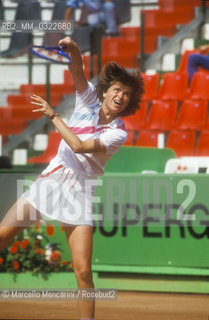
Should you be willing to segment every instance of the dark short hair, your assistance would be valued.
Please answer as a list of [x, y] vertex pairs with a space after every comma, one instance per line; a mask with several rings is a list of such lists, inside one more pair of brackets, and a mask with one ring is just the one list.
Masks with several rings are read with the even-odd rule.
[[132, 88], [132, 93], [130, 101], [128, 105], [119, 115], [123, 117], [124, 116], [132, 115], [140, 108], [140, 104], [142, 96], [144, 92], [144, 81], [139, 71], [137, 71], [131, 74], [123, 67], [114, 62], [110, 62], [103, 68], [100, 74], [98, 83], [97, 88], [99, 100], [103, 102], [103, 93], [107, 91], [115, 82], [120, 82], [128, 87]]

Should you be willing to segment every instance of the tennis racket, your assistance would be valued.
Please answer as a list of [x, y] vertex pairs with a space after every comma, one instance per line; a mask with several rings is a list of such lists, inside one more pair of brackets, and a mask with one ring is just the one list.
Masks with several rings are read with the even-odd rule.
[[65, 47], [61, 46], [52, 47], [48, 46], [40, 46], [34, 45], [29, 47], [30, 52], [31, 52], [38, 57], [54, 63], [64, 64], [68, 64], [68, 65], [72, 63], [72, 59], [67, 53], [63, 51]]

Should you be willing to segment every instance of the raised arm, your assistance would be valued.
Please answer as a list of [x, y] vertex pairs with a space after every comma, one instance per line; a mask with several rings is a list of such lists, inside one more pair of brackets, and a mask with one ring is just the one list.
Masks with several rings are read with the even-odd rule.
[[61, 45], [65, 46], [65, 47], [64, 51], [70, 54], [70, 55], [72, 59], [72, 64], [68, 67], [73, 79], [76, 91], [81, 94], [87, 87], [87, 81], [85, 75], [83, 71], [83, 63], [81, 53], [79, 47], [76, 42], [75, 42], [69, 37], [65, 37], [65, 38], [59, 41], [59, 45]]

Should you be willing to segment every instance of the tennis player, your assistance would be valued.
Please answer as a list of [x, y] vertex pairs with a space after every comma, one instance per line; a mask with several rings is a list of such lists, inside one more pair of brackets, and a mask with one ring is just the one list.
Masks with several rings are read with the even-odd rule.
[[[44, 99], [33, 94], [32, 99], [34, 106], [34, 112], [41, 112], [50, 119], [62, 137], [57, 155], [27, 191], [22, 195], [5, 216], [0, 226], [0, 250], [4, 247], [23, 229], [42, 217], [42, 216], [62, 222], [64, 226], [67, 239], [71, 251], [78, 288], [94, 288], [91, 268], [93, 233], [92, 204], [96, 178], [104, 173], [104, 167], [107, 161], [126, 141], [127, 135], [123, 122], [120, 117], [134, 114], [139, 107], [139, 103], [144, 90], [144, 83], [139, 72], [131, 75], [122, 67], [113, 62], [109, 63], [102, 71], [99, 80], [98, 88], [86, 80], [83, 70], [82, 58], [79, 47], [69, 36], [59, 41], [59, 45], [65, 45], [65, 51], [71, 55], [73, 62], [69, 67], [76, 89], [76, 96], [75, 109], [67, 125]], [[95, 300], [86, 301], [78, 300], [78, 307], [81, 319], [94, 319], [95, 313]]]

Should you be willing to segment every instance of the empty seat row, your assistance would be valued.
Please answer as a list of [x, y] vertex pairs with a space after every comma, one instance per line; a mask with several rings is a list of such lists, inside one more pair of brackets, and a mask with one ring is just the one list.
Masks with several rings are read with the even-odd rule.
[[[198, 130], [209, 129], [208, 108], [208, 104], [207, 100], [195, 100], [187, 99], [183, 101], [179, 111], [179, 103], [175, 100], [153, 100], [151, 106], [145, 99], [141, 103], [141, 108], [137, 111], [135, 115], [130, 116], [123, 119], [127, 130], [134, 130], [138, 131], [142, 129], [157, 130], [161, 130], [166, 131], [174, 129], [179, 129], [183, 130], [185, 129]], [[36, 119], [40, 117], [32, 112], [33, 107], [31, 104], [31, 100], [29, 95], [21, 94], [19, 95], [9, 95], [7, 101], [9, 105], [5, 108], [0, 108], [1, 112], [1, 122], [7, 119], [17, 118], [18, 119]], [[41, 94], [45, 99], [45, 95], [44, 91], [40, 93], [39, 90], [40, 85], [22, 85], [21, 90], [26, 93], [28, 89], [31, 90], [30, 94], [35, 93]], [[51, 96], [51, 104], [55, 106], [60, 103], [61, 99], [60, 95], [52, 93]], [[68, 90], [68, 86], [66, 86], [66, 90]], [[59, 86], [58, 84], [53, 86]]]
[[[145, 52], [149, 54], [153, 52], [157, 49], [158, 45], [158, 36], [165, 36], [170, 37], [174, 35], [177, 31], [176, 24], [186, 24], [191, 21], [194, 17], [194, 6], [192, 5], [186, 8], [179, 6], [175, 8], [175, 6], [169, 10], [163, 9], [163, 7], [158, 10], [144, 10], [145, 19], [144, 32], [144, 48]], [[137, 56], [141, 49], [140, 46], [140, 27], [121, 27], [121, 37], [113, 39], [102, 39], [102, 62], [104, 65], [107, 61], [114, 60], [119, 63], [124, 65], [126, 67], [138, 67], [138, 60]]]
[[[202, 131], [199, 137], [197, 137], [194, 131], [171, 131], [167, 137], [165, 147], [173, 149], [175, 152], [177, 157], [186, 156], [209, 156], [209, 147], [208, 149], [209, 141], [209, 131]], [[32, 158], [28, 159], [28, 163], [35, 164], [47, 163], [56, 155], [61, 138], [60, 134], [55, 131], [51, 131], [49, 135], [47, 147], [43, 154]], [[144, 147], [157, 147], [158, 136], [160, 132], [158, 131], [153, 132], [151, 131], [142, 131], [138, 133], [136, 141], [134, 145]], [[127, 140], [126, 145], [133, 146], [133, 138], [134, 140], [133, 132], [130, 132]]]
[[[193, 131], [180, 131], [174, 130], [169, 132], [167, 136], [165, 136], [165, 147], [173, 149], [175, 152], [177, 157], [186, 156], [209, 156], [209, 131], [202, 131], [199, 136]], [[158, 137], [161, 132], [159, 131], [151, 131], [145, 130], [137, 133], [136, 137], [133, 131], [128, 132], [128, 138], [125, 145], [134, 145], [144, 147], [158, 147]]]
[[[157, 50], [158, 46], [158, 36], [172, 37], [177, 31], [176, 25], [181, 24], [187, 24], [194, 19], [195, 15], [194, 4], [182, 6], [177, 6], [174, 4], [168, 7], [163, 2], [158, 10], [142, 10], [145, 16], [144, 31], [144, 49], [145, 53], [150, 54]], [[128, 68], [139, 67], [138, 54], [141, 50], [140, 33], [141, 32], [140, 27], [121, 27], [121, 36], [113, 39], [102, 39], [102, 64], [108, 63], [106, 61], [114, 60]]]
[[176, 100], [181, 101], [186, 98], [189, 99], [205, 99], [209, 100], [209, 89], [208, 91], [209, 83], [209, 71], [202, 70], [195, 73], [189, 86], [188, 81], [188, 76], [187, 72], [169, 72], [162, 75], [160, 83], [159, 81], [160, 77], [158, 73], [152, 75], [142, 74], [145, 82], [145, 93], [142, 100], [147, 100], [149, 101], [154, 99], [169, 100]]
[[[31, 111], [35, 108], [31, 103], [31, 95], [34, 94], [40, 95], [42, 98], [46, 99], [46, 85], [42, 84], [26, 84], [21, 85], [19, 90], [20, 94], [9, 94], [7, 97], [7, 107], [0, 107], [0, 134], [3, 136], [14, 134], [18, 134], [26, 128], [29, 124], [29, 120], [33, 120], [38, 119], [42, 116], [42, 113], [34, 113]], [[63, 84], [50, 84], [50, 102], [51, 106], [55, 107], [61, 103], [63, 95], [68, 94], [72, 94], [74, 91], [74, 84], [72, 80], [72, 76], [70, 75], [69, 70], [65, 70], [63, 80]], [[90, 57], [84, 58], [86, 66], [85, 72], [87, 77], [89, 76], [89, 71], [88, 67], [90, 63], [89, 58]], [[16, 120], [16, 127], [14, 125]]]
[[[21, 85], [20, 88], [20, 94], [30, 95], [33, 94], [41, 95], [45, 95], [46, 91], [46, 85], [44, 84], [28, 84], [26, 85]], [[66, 84], [50, 84], [50, 92], [54, 95], [59, 95], [61, 96], [65, 94], [71, 94], [74, 90], [74, 86], [73, 82], [70, 82]]]
[[[7, 97], [7, 107], [0, 107], [0, 134], [3, 135], [18, 134], [27, 127], [28, 121], [40, 118], [42, 115], [42, 113], [34, 113], [31, 111], [35, 108], [31, 103], [31, 98], [30, 98], [32, 94], [40, 95], [42, 98], [46, 99], [46, 85], [42, 84], [29, 84], [25, 85], [21, 85], [19, 90], [20, 94], [13, 95], [9, 94]], [[65, 74], [64, 77], [64, 84], [50, 84], [50, 104], [54, 107], [60, 104], [62, 100], [62, 96], [66, 94], [70, 94], [74, 92], [74, 84], [68, 70], [68, 73], [65, 82]], [[15, 118], [18, 126], [14, 127]]]
[[18, 134], [22, 132], [26, 128], [28, 124], [26, 120], [22, 119], [19, 119], [14, 118], [10, 119], [3, 119], [5, 120], [0, 119], [0, 135], [5, 136], [14, 134]]
[[173, 101], [153, 100], [149, 111], [148, 103], [144, 101], [140, 104], [141, 108], [134, 115], [127, 117], [123, 118], [124, 123], [127, 130], [132, 130], [138, 131], [142, 129], [155, 130], [167, 131], [175, 129], [182, 130], [188, 129], [193, 130], [198, 130], [209, 129], [208, 106], [208, 102], [205, 100], [184, 100], [181, 105], [180, 110], [179, 109], [179, 105], [177, 101]]
[[[200, 130], [205, 128], [209, 128], [209, 124], [207, 118], [207, 101], [202, 99], [209, 99], [209, 72], [197, 72], [194, 76], [187, 95], [188, 99], [183, 101], [179, 115], [177, 100], [182, 102], [187, 86], [188, 77], [186, 73], [167, 73], [162, 76], [163, 81], [158, 92], [159, 74], [151, 75], [142, 74], [145, 81], [145, 92], [141, 106], [141, 110], [139, 111], [133, 116], [125, 118], [125, 122], [128, 130], [140, 130], [141, 128], [168, 130], [177, 128], [180, 129], [191, 129]], [[8, 107], [11, 108], [30, 108], [30, 94], [38, 94], [45, 98], [46, 98], [46, 85], [21, 85], [19, 95], [9, 95], [7, 99]], [[72, 93], [74, 89], [72, 81], [69, 75], [69, 70], [64, 73], [65, 84], [52, 84], [50, 100], [52, 106], [58, 105], [61, 101], [63, 94]], [[148, 107], [147, 101], [151, 101], [156, 98], [160, 100], [153, 101], [151, 110], [147, 119]], [[8, 110], [8, 115], [11, 115], [11, 110]], [[21, 109], [18, 115], [21, 117]], [[30, 119], [33, 119], [32, 114]], [[4, 115], [7, 111], [5, 109]]]
[[144, 10], [145, 16], [145, 29], [153, 27], [164, 26], [164, 28], [166, 28], [173, 25], [182, 24], [186, 24], [193, 20], [195, 15], [194, 10], [194, 6], [188, 6], [185, 11], [185, 7], [181, 6], [179, 7], [173, 7], [170, 11], [168, 10], [164, 10], [162, 7], [158, 10], [153, 9], [151, 10]]
[[[185, 72], [181, 73], [175, 72], [169, 72], [171, 73], [166, 73], [162, 75], [160, 83], [156, 81], [158, 80], [159, 82], [159, 76], [158, 74], [152, 75], [147, 75], [143, 74], [143, 76], [145, 83], [145, 94], [143, 98], [145, 100], [161, 99], [166, 100], [178, 100], [180, 101], [184, 99], [188, 86], [188, 74]], [[153, 92], [152, 94], [150, 93]]]
[[[201, 5], [201, 1], [197, 0], [168, 0], [158, 0], [158, 4], [160, 7], [161, 8], [165, 10], [171, 10], [176, 9], [180, 7], [181, 9], [182, 7], [186, 10], [189, 7], [200, 7]], [[209, 5], [209, 3], [206, 1], [205, 0], [207, 8]]]
[[175, 7], [180, 6], [193, 6], [197, 7], [201, 5], [199, 0], [189, 0], [191, 1], [185, 0], [169, 0], [171, 1], [163, 0], [158, 0], [158, 3], [160, 7], [169, 6]]

